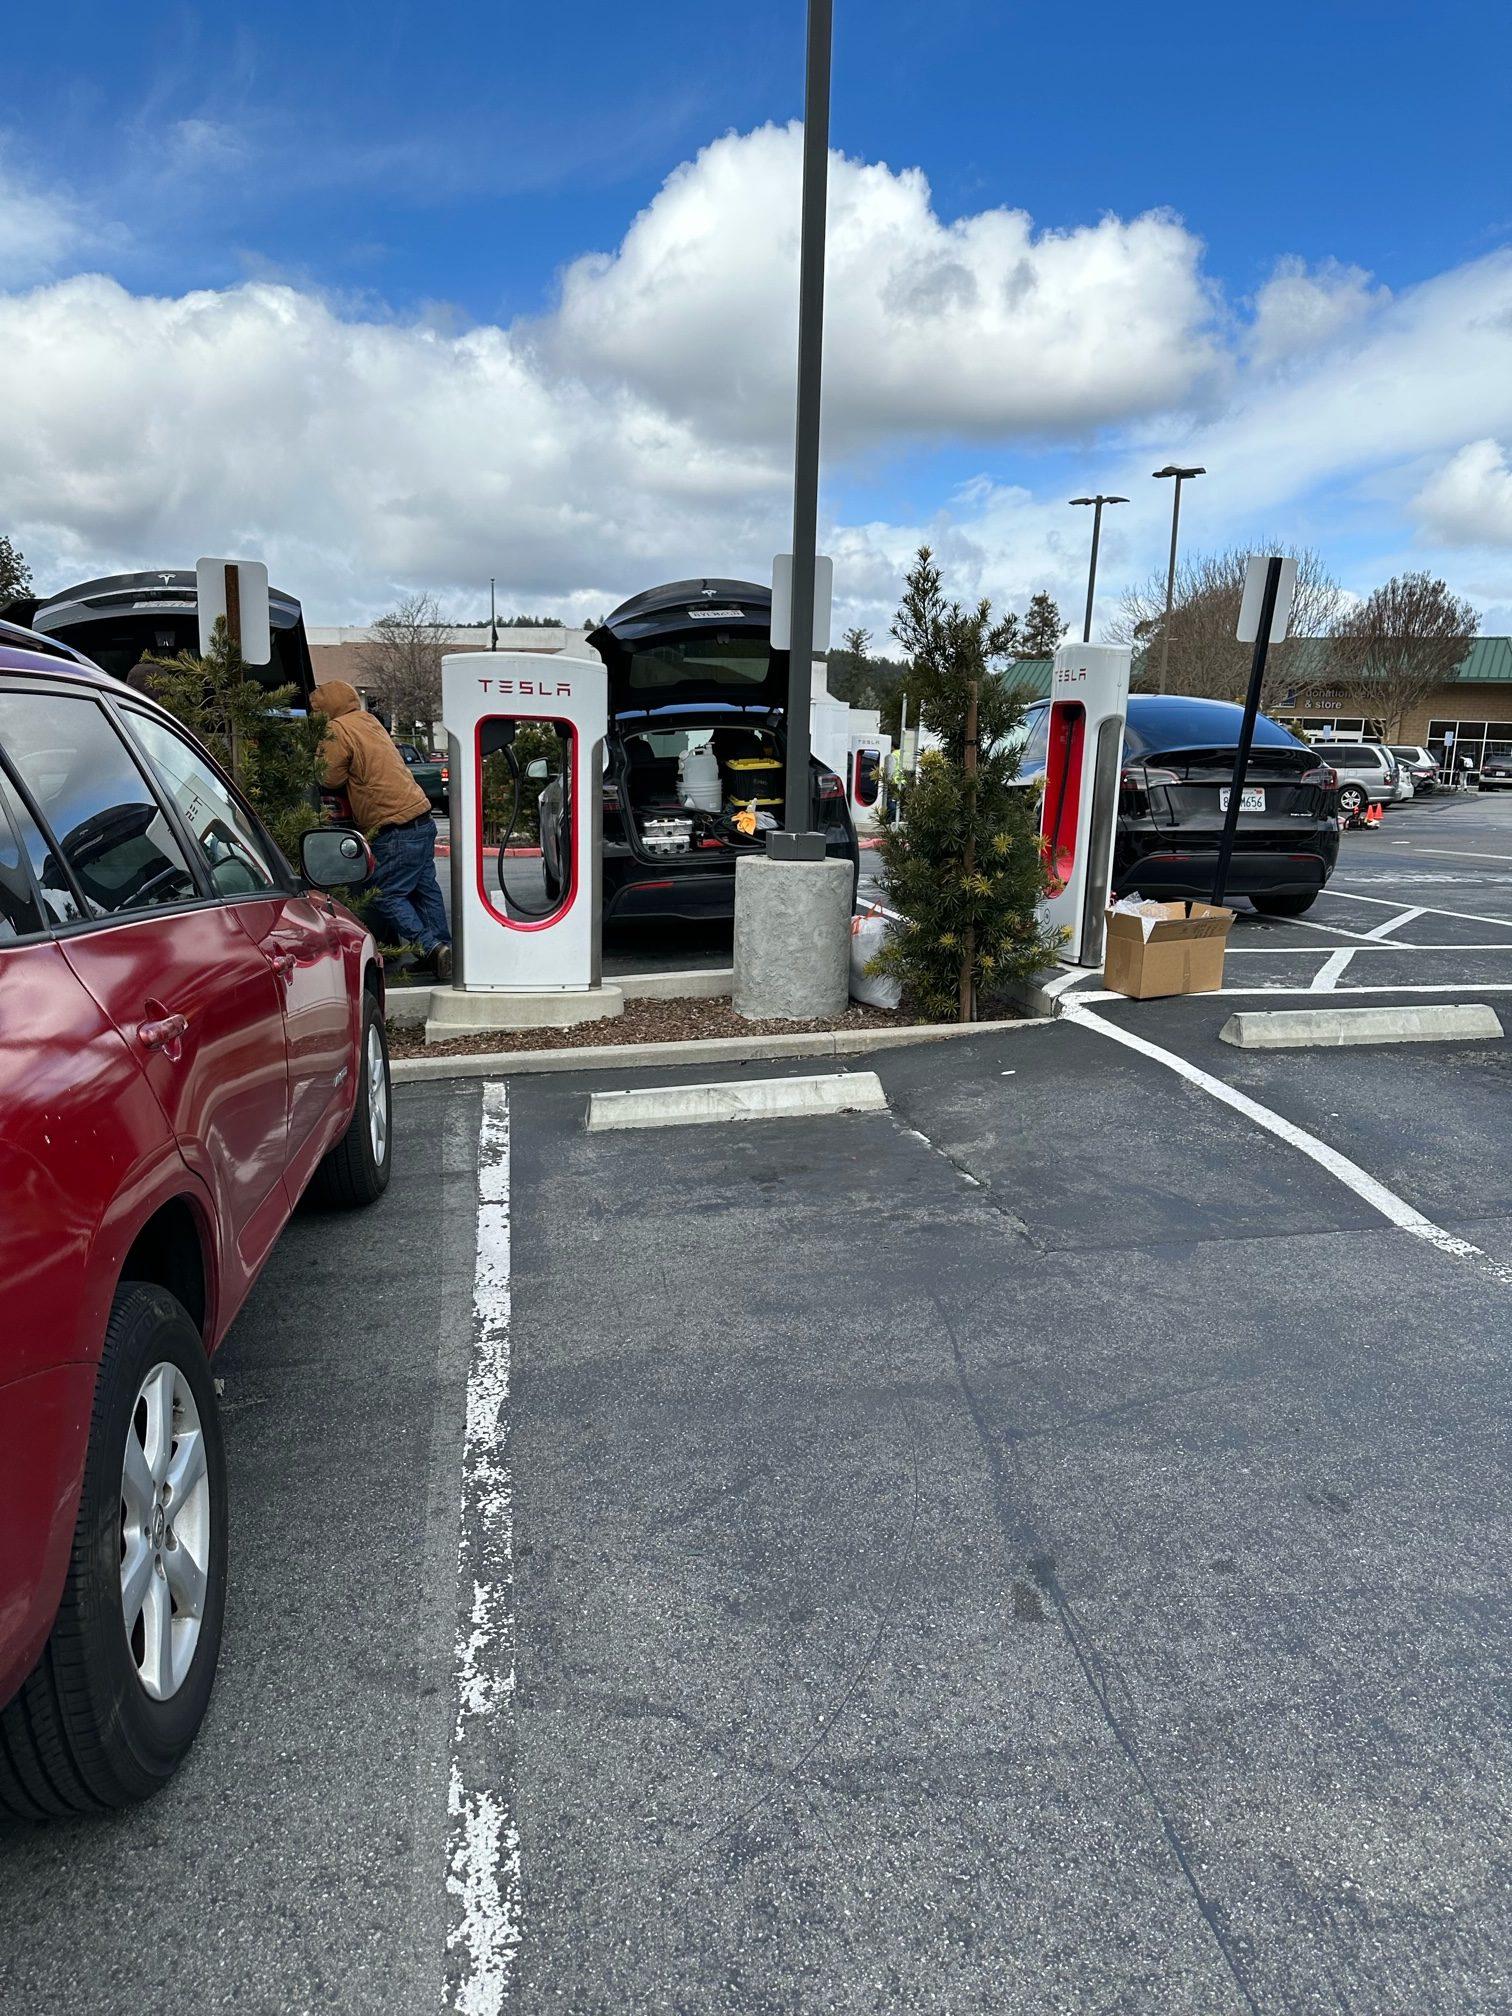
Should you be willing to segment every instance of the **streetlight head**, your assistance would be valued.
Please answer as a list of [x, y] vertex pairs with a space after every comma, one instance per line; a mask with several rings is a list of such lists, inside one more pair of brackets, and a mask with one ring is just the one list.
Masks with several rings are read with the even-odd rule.
[[1092, 505], [1096, 500], [1091, 497], [1079, 497], [1068, 501], [1073, 505]]
[[1130, 501], [1127, 497], [1110, 495], [1103, 498], [1101, 501], [1107, 504], [1120, 504], [1124, 502]]
[[1169, 464], [1163, 468], [1151, 473], [1157, 478], [1174, 478], [1190, 479], [1207, 473], [1205, 468], [1197, 466], [1186, 467]]

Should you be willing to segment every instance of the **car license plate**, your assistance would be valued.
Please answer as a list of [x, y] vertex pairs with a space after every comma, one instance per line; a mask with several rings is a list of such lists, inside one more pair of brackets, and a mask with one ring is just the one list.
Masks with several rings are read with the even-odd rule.
[[[1242, 792], [1240, 809], [1242, 813], [1266, 811], [1266, 799], [1264, 787], [1245, 787]], [[1226, 812], [1229, 807], [1231, 792], [1229, 788], [1222, 788], [1220, 792], [1220, 810]]]

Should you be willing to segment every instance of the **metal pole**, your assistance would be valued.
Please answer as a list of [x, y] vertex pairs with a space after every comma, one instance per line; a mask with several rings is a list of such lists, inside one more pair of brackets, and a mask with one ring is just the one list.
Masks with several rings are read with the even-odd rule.
[[833, 0], [809, 0], [808, 10], [801, 230], [790, 656], [787, 720], [784, 828], [769, 835], [769, 851], [785, 859], [823, 859], [824, 838], [813, 831], [810, 716], [814, 638], [814, 587], [817, 528]]
[[1266, 582], [1255, 643], [1249, 684], [1214, 877], [1212, 901], [1217, 906], [1223, 901], [1257, 714], [1283, 562], [1280, 556], [1272, 556], [1268, 562]]
[[490, 577], [490, 651], [497, 651], [497, 626], [495, 592], [495, 577]]
[[1170, 634], [1174, 593], [1174, 583], [1177, 561], [1179, 514], [1183, 476], [1178, 471], [1174, 480], [1173, 512], [1164, 621], [1162, 629], [1160, 662], [1156, 690], [1161, 693], [1166, 692]]
[[1092, 538], [1088, 586], [1084, 624], [1083, 642], [1090, 642], [1093, 614], [1096, 575], [1100, 533], [1100, 523], [1103, 500], [1101, 495], [1094, 500], [1094, 526]]

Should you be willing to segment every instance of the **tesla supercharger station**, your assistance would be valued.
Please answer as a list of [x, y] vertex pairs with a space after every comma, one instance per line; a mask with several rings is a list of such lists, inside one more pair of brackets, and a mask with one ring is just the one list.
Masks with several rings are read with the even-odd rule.
[[846, 780], [848, 797], [856, 825], [860, 830], [870, 831], [877, 825], [883, 799], [892, 745], [889, 737], [879, 734], [850, 736]]
[[[467, 992], [531, 993], [590, 990], [600, 983], [601, 868], [603, 743], [607, 721], [607, 673], [602, 663], [551, 654], [470, 652], [445, 655], [442, 662], [442, 700], [449, 754], [454, 985]], [[567, 838], [559, 898], [542, 908], [507, 896], [502, 883], [503, 855], [486, 851], [483, 816], [484, 762], [497, 754], [520, 782], [513, 747], [518, 728], [534, 724], [557, 730]]]
[[1040, 828], [1055, 889], [1041, 906], [1048, 922], [1067, 931], [1060, 958], [1074, 965], [1096, 966], [1102, 963], [1106, 908], [1110, 885], [1131, 661], [1129, 647], [1065, 643], [1055, 653], [1051, 678], [1049, 736]]

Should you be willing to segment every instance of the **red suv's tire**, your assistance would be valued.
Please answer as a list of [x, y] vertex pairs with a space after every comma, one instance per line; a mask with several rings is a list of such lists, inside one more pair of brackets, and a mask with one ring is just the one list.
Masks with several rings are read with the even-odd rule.
[[384, 1020], [372, 995], [365, 993], [362, 1037], [357, 1066], [359, 1083], [355, 1108], [346, 1133], [319, 1165], [306, 1193], [312, 1202], [340, 1208], [360, 1207], [374, 1202], [388, 1187], [392, 1156], [392, 1091]]
[[[222, 1630], [226, 1574], [226, 1470], [213, 1383], [199, 1333], [175, 1297], [155, 1285], [125, 1283], [115, 1298], [98, 1373], [72, 1555], [56, 1622], [38, 1665], [0, 1717], [0, 1812], [34, 1820], [107, 1809], [148, 1797], [168, 1781], [195, 1738], [211, 1694]], [[132, 1621], [125, 1616], [132, 1556], [145, 1561], [145, 1582], [167, 1641], [166, 1694], [156, 1699], [143, 1672], [151, 1640], [138, 1652], [136, 1631], [151, 1629], [145, 1602]], [[185, 1571], [175, 1555], [193, 1569], [201, 1587], [195, 1600], [181, 1605]], [[150, 1506], [136, 1504], [136, 1479], [157, 1480]], [[168, 1439], [153, 1448], [154, 1426], [165, 1423]], [[186, 1538], [180, 1543], [174, 1522], [182, 1512]]]

